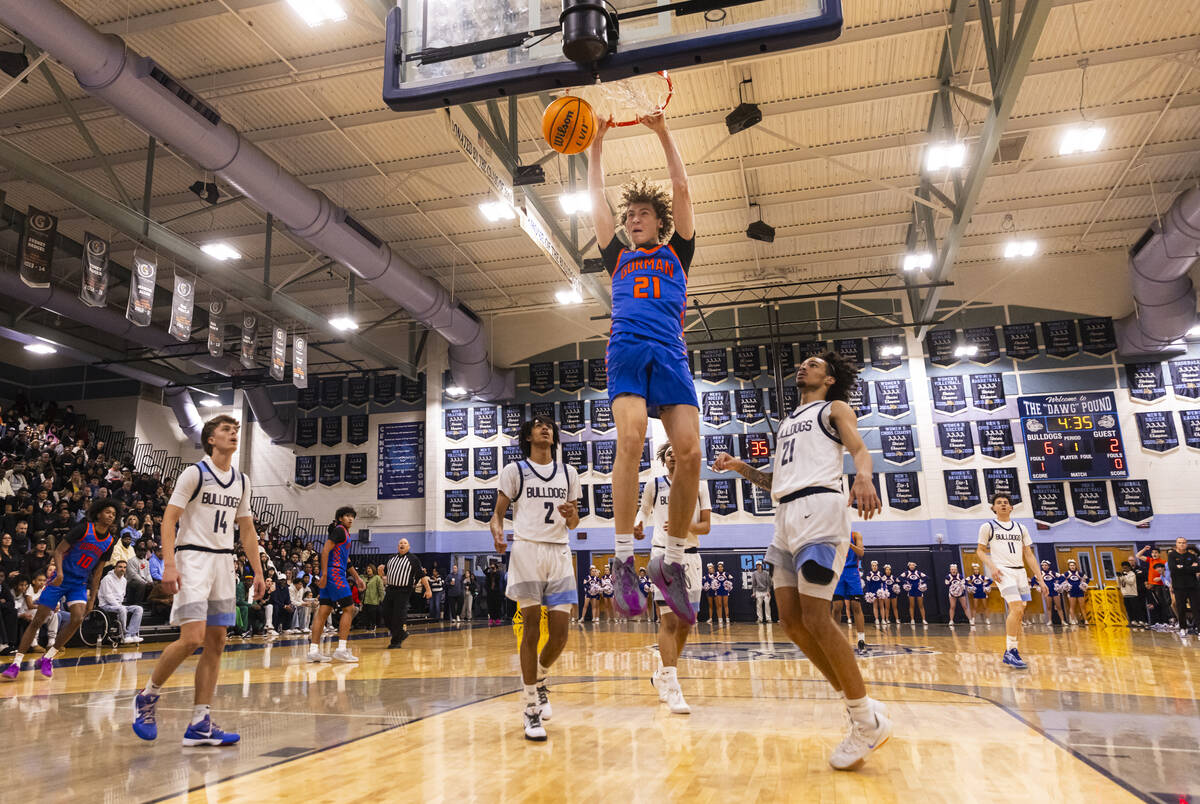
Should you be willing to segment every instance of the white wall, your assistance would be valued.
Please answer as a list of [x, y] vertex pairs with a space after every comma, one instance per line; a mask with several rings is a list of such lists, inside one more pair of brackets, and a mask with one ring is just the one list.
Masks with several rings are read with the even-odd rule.
[[135, 435], [140, 442], [153, 444], [155, 449], [166, 449], [169, 455], [178, 455], [187, 463], [197, 460], [203, 454], [186, 441], [173, 411], [165, 405], [139, 398], [137, 402]]

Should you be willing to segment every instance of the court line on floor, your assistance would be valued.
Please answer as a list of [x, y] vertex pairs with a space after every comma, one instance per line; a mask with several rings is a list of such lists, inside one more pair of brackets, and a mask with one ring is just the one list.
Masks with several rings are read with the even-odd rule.
[[1105, 744], [1072, 744], [1072, 748], [1101, 748], [1113, 750], [1133, 750], [1163, 752], [1196, 753], [1200, 753], [1200, 749], [1173, 748], [1148, 746], [1114, 745], [1110, 746]]

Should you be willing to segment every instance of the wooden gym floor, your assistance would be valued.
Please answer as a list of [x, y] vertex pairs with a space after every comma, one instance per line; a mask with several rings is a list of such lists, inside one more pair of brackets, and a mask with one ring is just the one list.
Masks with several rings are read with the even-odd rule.
[[692, 715], [669, 715], [647, 680], [656, 666], [651, 625], [630, 623], [576, 626], [551, 679], [554, 711], [547, 744], [523, 740], [514, 635], [509, 627], [416, 628], [402, 650], [385, 651], [386, 640], [356, 634], [360, 665], [308, 665], [305, 640], [230, 642], [213, 711], [220, 726], [243, 734], [239, 747], [186, 750], [178, 744], [191, 710], [191, 660], [174, 676], [159, 705], [159, 741], [144, 744], [130, 730], [132, 692], [144, 682], [157, 654], [155, 648], [69, 652], [49, 683], [32, 669], [0, 688], [1, 766], [6, 770], [6, 800], [111, 802], [181, 800], [224, 802], [478, 801], [482, 802], [765, 801], [909, 802], [1038, 801], [1052, 802], [1200, 801], [1200, 646], [1167, 633], [1032, 626], [1021, 649], [1032, 666], [1026, 673], [1001, 666], [1002, 626], [868, 628], [871, 656], [861, 660], [871, 693], [888, 704], [895, 726], [894, 738], [857, 773], [835, 773], [825, 759], [843, 733], [842, 714], [826, 686], [775, 626], [698, 627], [679, 672]]

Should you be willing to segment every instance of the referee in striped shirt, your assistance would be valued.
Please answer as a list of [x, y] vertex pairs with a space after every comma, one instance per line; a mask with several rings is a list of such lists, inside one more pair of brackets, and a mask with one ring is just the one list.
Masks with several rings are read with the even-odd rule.
[[391, 638], [388, 648], [399, 648], [408, 635], [405, 628], [409, 607], [411, 593], [417, 585], [423, 586], [424, 597], [428, 599], [433, 595], [427, 578], [423, 576], [423, 569], [419, 558], [410, 552], [410, 545], [407, 539], [400, 539], [397, 548], [397, 554], [386, 563], [386, 589], [383, 604], [383, 613], [388, 626]]

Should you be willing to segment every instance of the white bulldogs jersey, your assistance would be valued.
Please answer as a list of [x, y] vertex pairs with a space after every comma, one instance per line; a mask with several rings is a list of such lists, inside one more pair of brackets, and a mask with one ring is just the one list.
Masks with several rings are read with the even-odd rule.
[[1015, 569], [1024, 569], [1023, 546], [1032, 545], [1032, 541], [1025, 527], [1019, 523], [1010, 521], [1007, 525], [995, 520], [980, 525], [978, 545], [989, 545], [992, 560], [998, 566]]
[[831, 420], [830, 413], [832, 402], [816, 401], [799, 407], [783, 421], [778, 431], [773, 469], [772, 496], [776, 503], [787, 494], [811, 487], [825, 487], [838, 491], [842, 491], [843, 459], [844, 447]]
[[516, 538], [528, 541], [567, 544], [569, 540], [565, 519], [557, 507], [569, 501], [577, 501], [581, 495], [577, 471], [574, 467], [556, 461], [542, 466], [525, 459], [504, 465], [499, 477], [499, 491], [509, 498], [515, 509], [513, 530]]
[[228, 472], [220, 472], [207, 457], [198, 463], [184, 469], [179, 475], [169, 503], [183, 509], [176, 534], [175, 546], [191, 545], [217, 550], [233, 551], [238, 537], [237, 520], [252, 516], [250, 507], [251, 487], [249, 478], [232, 467]]
[[[649, 524], [653, 525], [652, 547], [666, 548], [667, 542], [667, 521], [671, 486], [670, 479], [665, 476], [659, 476], [646, 483], [643, 492], [638, 519], [644, 523], [650, 518]], [[707, 483], [702, 479], [699, 486], [698, 502], [692, 518], [692, 524], [700, 522], [702, 510], [712, 510]], [[699, 547], [699, 536], [689, 533], [686, 540], [689, 547]]]

